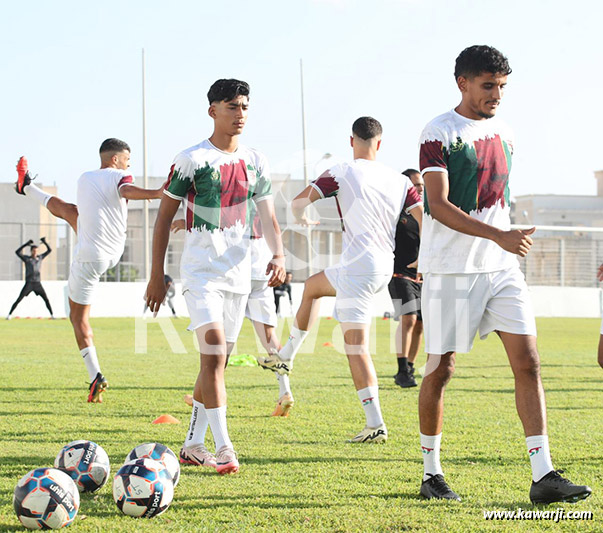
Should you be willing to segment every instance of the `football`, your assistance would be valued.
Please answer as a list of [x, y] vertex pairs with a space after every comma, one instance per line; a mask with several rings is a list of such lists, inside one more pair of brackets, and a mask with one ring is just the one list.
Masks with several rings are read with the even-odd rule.
[[128, 455], [123, 463], [126, 464], [141, 458], [148, 458], [156, 460], [162, 463], [166, 467], [175, 488], [178, 483], [180, 474], [180, 466], [178, 458], [171, 449], [164, 445], [159, 443], [146, 443], [135, 447]]
[[113, 497], [119, 509], [126, 515], [138, 518], [151, 518], [157, 516], [165, 511], [172, 501], [174, 492], [173, 485], [166, 467], [158, 461], [146, 458], [142, 458], [122, 466], [115, 476], [113, 482]]
[[80, 492], [96, 492], [107, 482], [110, 472], [110, 465], [108, 456], [102, 447], [92, 441], [82, 440], [78, 440], [70, 443], [63, 447], [55, 459], [54, 466], [60, 470], [68, 474], [75, 482]]
[[58, 529], [70, 525], [74, 519], [78, 511], [80, 503], [80, 496], [73, 479], [62, 471], [52, 468], [39, 468], [29, 472], [19, 480], [14, 491], [13, 500], [14, 509], [20, 522], [28, 529]]

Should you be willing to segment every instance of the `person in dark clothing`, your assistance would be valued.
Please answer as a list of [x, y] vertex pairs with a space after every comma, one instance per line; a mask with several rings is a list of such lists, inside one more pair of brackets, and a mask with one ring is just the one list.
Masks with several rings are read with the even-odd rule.
[[[394, 306], [394, 319], [400, 321], [395, 336], [398, 367], [398, 371], [394, 378], [396, 384], [403, 388], [416, 387], [417, 383], [414, 376], [414, 365], [418, 352], [423, 330], [423, 325], [421, 311], [421, 281], [418, 276], [416, 267], [409, 266], [417, 261], [420, 242], [419, 226], [415, 219], [403, 210], [396, 229], [394, 258], [394, 274], [388, 287]], [[409, 168], [401, 173], [409, 178], [421, 197], [423, 196], [423, 182], [420, 172]]]
[[284, 283], [274, 288], [274, 292], [276, 311], [277, 315], [280, 316], [280, 298], [286, 294], [288, 294], [288, 296], [291, 308], [292, 308], [292, 297], [291, 288], [292, 274], [288, 271]]
[[[46, 246], [46, 251], [42, 254], [38, 255], [37, 251], [37, 247], [31, 239], [27, 242], [19, 247], [15, 252], [20, 259], [25, 263], [26, 275], [25, 284], [18, 297], [12, 306], [7, 317], [8, 321], [20, 301], [32, 292], [43, 299], [52, 318], [54, 318], [52, 308], [41, 282], [40, 270], [43, 259], [51, 253], [51, 249], [46, 241], [45, 237], [41, 237], [41, 242]], [[30, 256], [24, 255], [21, 250], [30, 245]]]

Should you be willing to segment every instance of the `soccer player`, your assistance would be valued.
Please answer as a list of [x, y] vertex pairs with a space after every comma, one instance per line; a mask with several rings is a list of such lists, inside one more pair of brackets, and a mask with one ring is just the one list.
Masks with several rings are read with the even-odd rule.
[[428, 361], [419, 396], [420, 436], [424, 467], [424, 475], [420, 493], [427, 498], [460, 499], [444, 479], [439, 457], [442, 432], [444, 390], [454, 371], [456, 352], [470, 352], [476, 331], [484, 338], [493, 331], [500, 337], [514, 374], [517, 411], [523, 425], [532, 468], [531, 502], [548, 503], [586, 498], [591, 492], [590, 487], [574, 485], [552, 467], [547, 434], [545, 398], [540, 376], [535, 321], [526, 283], [516, 258], [529, 253], [535, 229], [510, 230], [508, 179], [513, 151], [513, 137], [507, 126], [495, 117], [511, 70], [507, 59], [497, 50], [489, 46], [470, 46], [457, 57], [454, 76], [462, 96], [458, 107], [432, 120], [423, 131], [420, 142], [420, 166], [425, 182], [425, 215], [419, 255], [419, 271], [423, 273], [422, 308]]
[[377, 378], [368, 347], [368, 335], [371, 319], [371, 305], [374, 294], [387, 286], [392, 276], [394, 259], [394, 241], [396, 226], [402, 210], [406, 209], [421, 223], [422, 201], [409, 180], [400, 180], [399, 173], [375, 160], [381, 141], [382, 125], [372, 117], [361, 117], [354, 122], [350, 142], [353, 149], [354, 161], [332, 167], [300, 193], [292, 202], [292, 211], [297, 222], [303, 225], [311, 224], [304, 213], [305, 208], [312, 203], [323, 198], [335, 196], [342, 217], [343, 237], [343, 250], [340, 263], [306, 279], [302, 300], [288, 342], [278, 354], [270, 355], [260, 364], [280, 373], [289, 373], [295, 356], [318, 314], [320, 297], [336, 296], [334, 316], [341, 324], [344, 337], [344, 344], [354, 384], [366, 418], [366, 427], [348, 442], [361, 443], [386, 442], [387, 434], [379, 403]]
[[[42, 237], [40, 242], [46, 246], [46, 251], [39, 256], [37, 252], [37, 247], [32, 239], [20, 246], [15, 252], [18, 257], [25, 263], [26, 273], [25, 283], [17, 299], [13, 304], [6, 319], [10, 320], [12, 314], [21, 300], [32, 292], [43, 299], [51, 317], [54, 318], [51, 305], [41, 282], [40, 270], [43, 259], [49, 255], [52, 251], [44, 237]], [[30, 256], [24, 255], [21, 250], [30, 245]]]
[[102, 275], [117, 264], [124, 251], [127, 223], [127, 200], [148, 200], [162, 197], [162, 189], [144, 189], [134, 186], [134, 177], [128, 172], [130, 157], [130, 147], [123, 141], [111, 137], [102, 143], [99, 151], [101, 164], [100, 169], [84, 172], [77, 181], [77, 205], [68, 203], [57, 197], [46, 193], [32, 183], [25, 158], [21, 158], [17, 165], [18, 177], [16, 188], [18, 193], [32, 197], [47, 208], [53, 215], [67, 221], [76, 232], [78, 240], [68, 280], [70, 318], [78, 347], [87, 369], [91, 381], [87, 401], [91, 403], [102, 403], [102, 393], [107, 389], [108, 383], [101, 371], [93, 338], [93, 332], [89, 322], [90, 309], [94, 292]]
[[280, 298], [285, 296], [286, 293], [288, 296], [289, 304], [292, 309], [292, 295], [291, 288], [292, 274], [289, 272], [287, 272], [285, 282], [281, 285], [273, 288], [274, 294], [274, 298], [276, 309], [277, 316], [281, 316], [280, 311]]
[[[285, 275], [283, 251], [279, 227], [275, 224], [270, 175], [266, 158], [257, 151], [238, 143], [247, 119], [249, 102], [249, 85], [241, 80], [222, 79], [215, 82], [208, 91], [209, 108], [208, 113], [215, 123], [211, 137], [177, 155], [173, 164], [160, 206], [154, 230], [152, 271], [147, 291], [147, 305], [155, 313], [166, 295], [163, 268], [172, 220], [183, 200], [186, 207], [186, 240], [181, 262], [181, 275], [183, 290], [191, 321], [189, 329], [196, 331], [200, 349], [200, 368], [194, 388], [194, 402], [188, 434], [180, 453], [180, 462], [213, 467], [221, 474], [237, 473], [239, 463], [227, 430], [224, 370], [244, 319], [247, 297], [250, 291], [251, 269], [249, 242], [251, 202], [255, 204], [261, 220], [265, 237], [273, 255], [264, 272], [272, 274], [268, 282], [271, 287], [282, 283]], [[205, 448], [204, 442], [208, 424], [211, 429], [216, 449], [215, 456]]]
[[[394, 257], [394, 273], [388, 287], [394, 306], [394, 320], [400, 320], [395, 334], [398, 370], [394, 378], [395, 383], [404, 389], [417, 386], [414, 374], [414, 365], [418, 352], [422, 336], [423, 326], [421, 311], [421, 289], [422, 281], [417, 272], [416, 265], [420, 242], [419, 226], [415, 219], [404, 210], [400, 216], [396, 230]], [[419, 171], [412, 169], [408, 169], [402, 172], [412, 183], [417, 193], [422, 199], [423, 191], [423, 179]]]

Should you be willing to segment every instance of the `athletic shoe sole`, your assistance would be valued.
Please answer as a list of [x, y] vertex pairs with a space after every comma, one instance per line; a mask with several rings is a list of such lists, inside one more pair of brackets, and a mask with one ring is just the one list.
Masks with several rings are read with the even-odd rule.
[[93, 385], [90, 390], [88, 398], [88, 403], [103, 403], [102, 393], [108, 388], [108, 384], [105, 380], [101, 382]]
[[239, 468], [239, 464], [234, 462], [228, 462], [230, 463], [221, 464], [217, 464], [216, 469], [217, 473], [221, 475], [234, 474], [238, 472]]

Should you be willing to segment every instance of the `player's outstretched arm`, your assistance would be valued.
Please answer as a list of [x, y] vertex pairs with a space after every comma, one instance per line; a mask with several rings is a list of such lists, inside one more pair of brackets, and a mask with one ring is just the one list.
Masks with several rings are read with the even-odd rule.
[[41, 258], [43, 259], [49, 255], [52, 251], [52, 250], [48, 244], [45, 237], [42, 237], [40, 240], [42, 244], [44, 244], [46, 248], [46, 250], [42, 255], [41, 253]]
[[319, 222], [310, 220], [306, 217], [305, 210], [309, 205], [322, 198], [320, 192], [313, 186], [309, 185], [300, 193], [294, 198], [291, 204], [291, 208], [295, 221], [299, 224], [306, 226], [315, 225], [319, 224]]
[[159, 208], [153, 234], [152, 257], [152, 262], [151, 273], [145, 297], [147, 305], [154, 314], [158, 312], [161, 305], [165, 299], [167, 289], [166, 288], [164, 277], [164, 262], [170, 234], [170, 227], [173, 219], [180, 205], [180, 201], [163, 195]]
[[453, 204], [448, 201], [449, 186], [447, 174], [443, 172], [427, 172], [424, 176], [425, 187], [431, 216], [443, 224], [454, 230], [469, 235], [488, 239], [495, 242], [506, 251], [525, 257], [533, 243], [530, 235], [535, 232], [535, 227], [527, 230], [514, 230], [504, 231], [475, 219], [471, 217]]
[[271, 274], [268, 284], [271, 287], [280, 285], [284, 282], [286, 273], [285, 268], [285, 260], [280, 228], [275, 213], [272, 197], [268, 197], [257, 202], [256, 206], [262, 225], [262, 232], [268, 246], [273, 254], [273, 257], [267, 267], [266, 274]]
[[34, 241], [30, 239], [25, 243], [20, 246], [17, 250], [15, 250], [16, 255], [22, 260], [25, 261], [26, 257], [23, 255], [22, 250], [26, 247], [32, 245]]
[[163, 195], [163, 185], [157, 189], [146, 189], [142, 188], [132, 185], [122, 185], [119, 190], [121, 197], [130, 200], [143, 200], [162, 199]]

